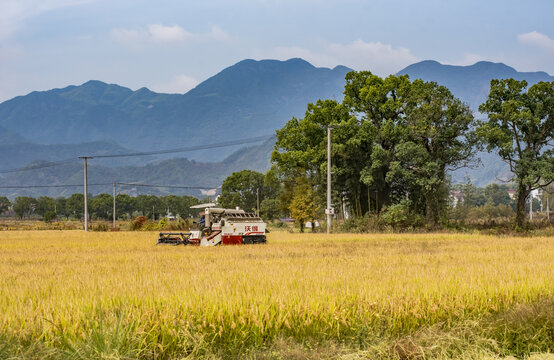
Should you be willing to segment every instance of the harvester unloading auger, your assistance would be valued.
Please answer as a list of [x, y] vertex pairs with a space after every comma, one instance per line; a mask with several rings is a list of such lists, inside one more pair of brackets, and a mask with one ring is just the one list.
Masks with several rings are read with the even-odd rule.
[[188, 232], [163, 232], [159, 234], [158, 244], [214, 246], [222, 244], [224, 245], [241, 244], [261, 244], [266, 242], [266, 224], [260, 217], [253, 213], [249, 213], [239, 209], [232, 209], [214, 208], [215, 204], [209, 203], [194, 206], [190, 208], [205, 208], [200, 220], [197, 224], [197, 228]]

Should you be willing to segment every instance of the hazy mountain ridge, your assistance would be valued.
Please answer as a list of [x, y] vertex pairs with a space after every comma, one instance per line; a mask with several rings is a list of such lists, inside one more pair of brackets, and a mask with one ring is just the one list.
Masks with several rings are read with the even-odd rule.
[[[265, 60], [260, 61], [244, 60], [211, 77], [184, 95], [155, 93], [145, 88], [134, 91], [124, 87], [91, 80], [83, 85], [32, 93], [12, 99], [0, 104], [0, 125], [9, 130], [21, 133], [30, 141], [42, 144], [77, 143], [104, 140], [113, 140], [125, 147], [145, 150], [202, 144], [268, 134], [281, 127], [293, 116], [303, 115], [307, 103], [322, 98], [342, 97], [341, 93], [345, 75], [349, 69], [340, 66], [334, 69], [317, 68], [302, 59], [292, 59], [287, 61]], [[217, 151], [207, 151], [198, 159], [207, 160], [223, 159]]]
[[453, 94], [461, 99], [465, 102], [476, 112], [478, 106], [486, 100], [490, 89], [490, 79], [502, 79], [513, 78], [517, 80], [525, 80], [531, 85], [541, 81], [554, 81], [554, 76], [551, 76], [545, 72], [519, 72], [513, 68], [502, 63], [497, 63], [481, 61], [469, 66], [443, 65], [436, 61], [431, 60], [427, 60], [407, 66], [397, 74], [408, 74], [411, 79], [422, 79], [426, 81], [434, 81], [449, 88]]
[[27, 141], [24, 137], [17, 133], [13, 131], [11, 131], [1, 126], [0, 127], [0, 145], [10, 145], [22, 143], [27, 142]]
[[[39, 161], [58, 161], [77, 157], [85, 155], [90, 156], [94, 156], [110, 154], [120, 154], [132, 152], [132, 150], [125, 148], [113, 141], [99, 141], [76, 144], [66, 144], [44, 145], [28, 142], [17, 142], [9, 143], [0, 142], [0, 171], [23, 167], [31, 163]], [[153, 159], [153, 157], [144, 157], [140, 159], [136, 158], [111, 159], [103, 162], [109, 167], [127, 165], [135, 165], [142, 164], [147, 161]]]
[[[153, 161], [134, 166], [107, 167], [105, 161], [98, 159], [91, 159], [88, 163], [88, 179], [90, 184], [108, 184], [101, 186], [91, 185], [89, 192], [94, 194], [101, 193], [111, 193], [112, 189], [110, 184], [114, 182], [131, 182], [148, 184], [204, 187], [215, 188], [221, 185], [222, 181], [233, 172], [248, 169], [266, 172], [270, 165], [270, 155], [275, 141], [273, 137], [261, 144], [243, 148], [232, 153], [223, 160], [215, 163], [206, 163], [180, 158]], [[4, 178], [0, 177], [2, 186], [81, 184], [83, 180], [83, 163], [77, 160], [67, 164], [35, 170], [7, 174]], [[0, 194], [11, 198], [22, 195], [33, 196], [45, 195], [52, 196], [68, 196], [73, 193], [82, 191], [82, 187], [54, 188], [0, 189]], [[187, 194], [202, 197], [201, 190], [196, 190], [134, 187], [130, 186], [121, 186], [119, 191], [132, 194], [157, 194], [161, 195], [170, 193]]]

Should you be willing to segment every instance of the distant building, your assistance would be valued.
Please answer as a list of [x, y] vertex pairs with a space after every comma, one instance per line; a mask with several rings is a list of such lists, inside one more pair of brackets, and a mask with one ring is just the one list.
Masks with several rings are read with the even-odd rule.
[[[305, 224], [306, 229], [307, 228], [310, 228], [311, 230], [312, 226], [312, 222], [311, 221], [307, 221]], [[318, 221], [313, 222], [315, 223], [315, 227], [319, 227], [320, 225]]]
[[465, 194], [460, 190], [454, 190], [450, 191], [450, 196], [451, 202], [453, 207], [457, 207], [459, 203], [460, 204], [463, 204], [465, 200]]
[[173, 215], [169, 210], [168, 208], [165, 218], [169, 220], [170, 221], [175, 221], [177, 219], [176, 216]]
[[532, 190], [530, 194], [531, 198], [535, 198], [540, 199], [542, 195], [542, 193], [541, 189], [535, 189], [533, 190]]

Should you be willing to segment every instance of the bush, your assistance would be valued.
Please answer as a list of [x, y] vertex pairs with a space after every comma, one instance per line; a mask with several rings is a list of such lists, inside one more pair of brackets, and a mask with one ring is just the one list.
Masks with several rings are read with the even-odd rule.
[[380, 217], [374, 214], [367, 214], [362, 217], [351, 217], [343, 222], [339, 227], [339, 231], [365, 233], [370, 232], [381, 231], [385, 230], [386, 226]]
[[131, 224], [131, 230], [139, 230], [143, 228], [144, 226], [148, 221], [148, 219], [144, 216], [138, 216]]
[[98, 224], [92, 227], [92, 231], [105, 232], [109, 231], [110, 227], [105, 223], [98, 223]]
[[175, 231], [180, 230], [189, 230], [192, 226], [192, 220], [190, 219], [186, 219], [180, 218], [179, 220], [166, 222], [165, 226], [164, 227], [165, 230]]
[[54, 211], [46, 211], [43, 216], [43, 218], [44, 222], [49, 223], [56, 219], [57, 215]]
[[410, 210], [411, 204], [409, 200], [404, 199], [400, 203], [392, 205], [385, 210], [382, 215], [382, 219], [385, 224], [390, 226], [396, 229], [406, 229], [423, 226], [424, 220], [421, 215], [419, 215]]

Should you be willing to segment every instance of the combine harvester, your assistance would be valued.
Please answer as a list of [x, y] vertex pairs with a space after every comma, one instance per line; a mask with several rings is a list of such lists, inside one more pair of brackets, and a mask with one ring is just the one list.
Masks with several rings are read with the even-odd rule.
[[174, 232], [160, 233], [157, 244], [184, 245], [217, 246], [215, 245], [260, 244], [266, 243], [266, 224], [260, 217], [253, 213], [248, 213], [240, 209], [231, 209], [215, 208], [213, 203], [192, 206], [191, 208], [205, 208], [204, 212], [200, 214], [201, 218], [197, 225], [197, 229], [192, 230], [188, 233]]

